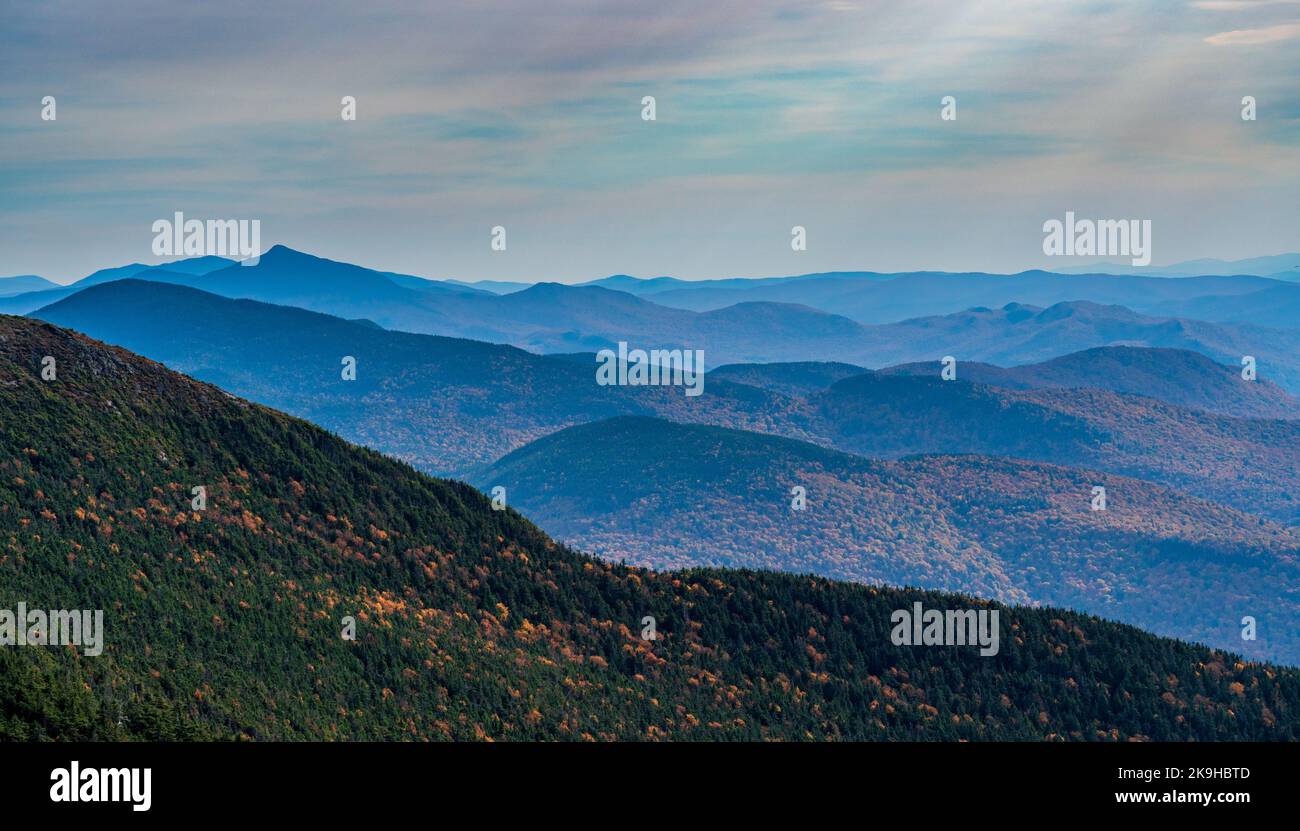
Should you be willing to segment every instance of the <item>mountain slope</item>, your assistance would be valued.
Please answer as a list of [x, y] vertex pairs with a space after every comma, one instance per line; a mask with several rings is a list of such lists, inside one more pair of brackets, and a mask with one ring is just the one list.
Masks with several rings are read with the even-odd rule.
[[1205, 258], [1181, 262], [1166, 266], [1133, 266], [1129, 263], [1095, 263], [1083, 266], [1061, 268], [1056, 270], [1063, 273], [1079, 273], [1102, 272], [1109, 274], [1138, 274], [1180, 277], [1202, 275], [1270, 275], [1300, 267], [1300, 254], [1292, 253], [1231, 260]]
[[1007, 390], [961, 380], [957, 380], [948, 382], [935, 377], [892, 376], [875, 373], [847, 378], [810, 399], [815, 408], [815, 431], [834, 447], [870, 457], [895, 458], [921, 453], [994, 455], [1093, 469], [1148, 480], [1290, 525], [1300, 525], [1300, 498], [1292, 484], [1300, 475], [1300, 421], [1237, 419], [1180, 408], [1162, 402], [1095, 389]]
[[780, 333], [774, 348], [806, 350], [805, 346], [789, 343], [792, 338], [846, 344], [861, 329], [851, 321], [808, 308], [769, 309], [762, 306], [738, 313], [723, 312], [703, 315], [665, 307], [632, 295], [595, 286], [577, 287], [545, 282], [511, 293], [497, 294], [464, 286], [381, 272], [346, 263], [327, 260], [277, 245], [263, 254], [256, 266], [234, 266], [180, 279], [148, 275], [148, 279], [182, 284], [225, 297], [289, 305], [347, 318], [365, 317], [388, 329], [509, 344], [543, 353], [597, 349], [625, 340], [653, 348], [700, 348], [742, 360], [764, 356], [772, 347], [773, 327]]
[[[801, 436], [800, 419], [789, 414], [798, 405], [780, 395], [721, 380], [707, 382], [706, 394], [687, 398], [681, 388], [598, 386], [593, 356], [580, 363], [542, 357], [511, 347], [465, 340], [387, 331], [296, 308], [233, 300], [178, 286], [125, 280], [88, 289], [36, 313], [40, 318], [81, 331], [162, 362], [179, 371], [334, 430], [347, 439], [380, 449], [430, 472], [460, 475], [546, 433], [577, 423], [622, 414], [648, 414], [764, 430], [775, 424]], [[356, 381], [343, 381], [341, 361], [346, 355], [356, 359]]]
[[[1300, 330], [1149, 316], [1119, 306], [1070, 301], [1044, 308], [1012, 302], [995, 311], [974, 302], [1022, 286], [1032, 298], [1087, 290], [1086, 294], [1131, 300], [1146, 309], [1171, 300], [1256, 290], [1282, 284], [1257, 278], [1066, 278], [1059, 275], [908, 275], [904, 300], [941, 298], [945, 316], [913, 318], [900, 309], [887, 314], [871, 299], [871, 308], [897, 323], [869, 326], [852, 320], [833, 291], [822, 302], [811, 296], [768, 297], [760, 287], [735, 293], [734, 303], [700, 312], [670, 307], [660, 302], [671, 290], [641, 297], [607, 288], [540, 283], [507, 295], [372, 270], [274, 246], [253, 266], [234, 265], [201, 274], [180, 274], [181, 260], [137, 274], [151, 281], [178, 283], [227, 297], [291, 305], [348, 319], [365, 318], [387, 329], [508, 344], [540, 353], [592, 352], [625, 341], [633, 347], [702, 349], [707, 367], [730, 363], [834, 361], [876, 367], [955, 355], [960, 360], [1012, 364], [1035, 362], [1098, 346], [1133, 345], [1187, 349], [1234, 366], [1247, 354], [1259, 359], [1260, 377], [1300, 394]], [[806, 294], [852, 283], [853, 291], [880, 291], [905, 279], [841, 274], [758, 282], [772, 289], [797, 286]], [[0, 311], [27, 314], [71, 294], [66, 287], [55, 294], [29, 293], [0, 299]], [[114, 279], [130, 276], [118, 268]]]
[[[1080, 615], [1052, 610], [1002, 609], [1000, 653], [982, 659], [975, 650], [896, 647], [889, 641], [891, 611], [919, 601], [933, 608], [972, 607], [968, 598], [847, 585], [771, 573], [703, 571], [663, 575], [599, 563], [557, 546], [512, 511], [495, 511], [468, 486], [432, 479], [297, 420], [251, 405], [123, 351], [38, 322], [0, 317], [0, 607], [104, 609], [106, 633], [103, 655], [35, 647], [0, 649], [0, 737], [12, 739], [735, 739], [1292, 739], [1300, 737], [1300, 676]], [[658, 620], [658, 640], [638, 638], [644, 615]], [[57, 380], [39, 378], [44, 355], [58, 358]], [[192, 510], [191, 487], [207, 487], [206, 509]], [[340, 637], [344, 616], [355, 616], [356, 640]]]
[[0, 298], [28, 292], [57, 289], [59, 285], [36, 275], [19, 275], [21, 276], [0, 277]]
[[45, 292], [33, 292], [0, 300], [0, 312], [23, 315], [70, 296], [83, 289], [131, 278], [200, 288], [224, 297], [288, 304], [347, 317], [384, 317], [395, 314], [401, 320], [403, 310], [421, 320], [437, 315], [425, 302], [443, 295], [487, 294], [473, 289], [363, 268], [298, 252], [278, 244], [260, 256], [256, 265], [245, 266], [222, 257], [206, 256], [178, 260], [150, 267], [139, 263], [97, 271], [68, 286]]
[[917, 317], [940, 316], [975, 307], [1000, 307], [1012, 302], [1044, 307], [1064, 302], [1086, 301], [1099, 305], [1119, 305], [1144, 313], [1157, 313], [1162, 304], [1206, 296], [1244, 294], [1282, 285], [1279, 281], [1253, 276], [1201, 276], [1177, 278], [1054, 273], [1036, 270], [1013, 274], [922, 272], [880, 274], [867, 272], [804, 276], [799, 278], [736, 281], [722, 287], [699, 285], [652, 294], [656, 303], [703, 311], [747, 301], [766, 301], [806, 305], [868, 324], [889, 323]]
[[[511, 453], [475, 480], [484, 489], [503, 485], [514, 505], [558, 538], [605, 556], [663, 569], [696, 563], [749, 568], [769, 568], [846, 579], [967, 592], [1011, 602], [1068, 606], [1132, 623], [1160, 633], [1243, 650], [1257, 657], [1300, 663], [1300, 638], [1289, 623], [1300, 615], [1300, 602], [1292, 588], [1300, 582], [1300, 533], [1147, 483], [1079, 470], [980, 457], [931, 457], [893, 462], [868, 460], [808, 444], [733, 430], [627, 417], [568, 429]], [[1244, 613], [1269, 621], [1269, 636], [1243, 643], [1239, 633]], [[1091, 511], [1092, 487], [1100, 485], [1108, 490], [1107, 510]], [[805, 487], [807, 508], [794, 511], [790, 489]]]
[[134, 277], [159, 282], [171, 282], [184, 284], [196, 276], [231, 265], [232, 261], [219, 256], [202, 256], [175, 260], [161, 265], [149, 266], [139, 263], [99, 270], [69, 285], [50, 284], [11, 294], [0, 292], [0, 313], [15, 314], [26, 314], [70, 296], [88, 287]]
[[957, 314], [908, 320], [869, 329], [871, 339], [862, 351], [872, 359], [851, 361], [871, 366], [885, 366], [920, 361], [936, 361], [948, 354], [963, 362], [986, 362], [1004, 366], [1045, 361], [1062, 355], [1105, 346], [1132, 346], [1179, 349], [1200, 353], [1221, 364], [1240, 367], [1241, 356], [1252, 355], [1258, 360], [1258, 378], [1271, 381], [1294, 395], [1300, 394], [1300, 332], [1237, 324], [1145, 316], [1122, 307], [1072, 301], [1044, 308], [1013, 302], [999, 309], [973, 308]]
[[827, 388], [839, 380], [871, 371], [863, 367], [852, 364], [826, 361], [822, 362], [807, 362], [728, 364], [715, 368], [708, 373], [709, 379], [726, 379], [790, 395], [804, 395]]
[[[1166, 303], [1159, 308], [1160, 313], [1222, 322], [1247, 322], [1274, 328], [1287, 329], [1300, 328], [1300, 284], [1286, 283], [1247, 294], [1213, 295]], [[1300, 280], [1300, 271], [1297, 271], [1292, 280]]]
[[[1201, 278], [1063, 277], [1059, 275], [911, 275], [906, 299], [945, 297], [945, 316], [914, 318], [899, 311], [887, 316], [900, 322], [867, 327], [846, 317], [838, 299], [819, 305], [794, 294], [771, 298], [758, 289], [741, 291], [726, 307], [693, 312], [664, 305], [665, 292], [642, 297], [595, 286], [577, 287], [545, 282], [505, 295], [452, 291], [437, 294], [398, 287], [379, 273], [326, 261], [276, 246], [255, 269], [235, 267], [192, 280], [188, 284], [226, 296], [290, 304], [347, 317], [365, 317], [391, 329], [505, 343], [538, 352], [592, 351], [624, 341], [647, 348], [702, 348], [709, 367], [727, 363], [836, 360], [866, 366], [881, 366], [954, 355], [963, 360], [1010, 364], [1036, 362], [1097, 346], [1130, 345], [1188, 349], [1235, 366], [1245, 354], [1258, 358], [1261, 377], [1300, 393], [1300, 331], [1146, 315], [1122, 306], [1070, 300], [1043, 307], [1012, 301], [995, 310], [958, 299], [999, 296], [1009, 288], [1023, 287], [1031, 298], [1065, 296], [1086, 289], [1088, 295], [1136, 301], [1144, 308], [1206, 293], [1247, 292], [1281, 284], [1257, 278]], [[770, 289], [835, 285], [852, 282], [856, 291], [878, 292], [897, 281], [828, 276], [776, 282]], [[335, 269], [348, 270], [339, 292], [331, 288]], [[222, 283], [224, 274], [241, 281], [241, 289]]]
[[[797, 397], [707, 376], [703, 395], [688, 398], [680, 388], [598, 386], [592, 359], [548, 359], [505, 346], [385, 331], [291, 308], [228, 300], [181, 287], [129, 281], [94, 287], [40, 312], [43, 318], [121, 345], [244, 396], [300, 416], [432, 472], [463, 476], [509, 451], [557, 429], [617, 415], [653, 415], [679, 421], [732, 427], [808, 440], [867, 456], [894, 457], [917, 453], [979, 453], [1091, 468], [1150, 480], [1289, 524], [1300, 524], [1300, 499], [1292, 484], [1300, 474], [1300, 423], [1230, 419], [1128, 396], [1083, 390], [1009, 390], [973, 385], [959, 381], [877, 375], [846, 378], [825, 390]], [[357, 380], [341, 380], [342, 357], [357, 358]]]
[[481, 297], [446, 299], [437, 306], [443, 320], [424, 322], [410, 330], [507, 343], [540, 352], [592, 351], [626, 341], [635, 347], [702, 349], [710, 366], [725, 361], [767, 360], [770, 356], [803, 358], [813, 350], [845, 350], [864, 335], [863, 327], [845, 318], [807, 307], [788, 304], [753, 303], [702, 313], [665, 307], [645, 298], [597, 286], [568, 286], [555, 283], [540, 283], [518, 292], [486, 298]]
[[[960, 361], [958, 379], [1009, 389], [1042, 389], [1087, 387], [1157, 399], [1181, 407], [1243, 418], [1300, 418], [1300, 401], [1266, 379], [1245, 383], [1239, 367], [1222, 365], [1194, 351], [1158, 347], [1104, 346], [1071, 353], [1039, 363], [1003, 367], [978, 361]], [[804, 396], [826, 389], [838, 381], [872, 371], [858, 365], [833, 362], [730, 364], [711, 370], [710, 378], [724, 378], [790, 395]], [[938, 359], [890, 366], [876, 371], [880, 375], [940, 376], [942, 365]]]
[[[1011, 389], [1035, 389], [1087, 387], [1152, 398], [1182, 407], [1238, 417], [1255, 418], [1300, 418], [1300, 402], [1267, 380], [1243, 381], [1240, 367], [1221, 365], [1202, 355], [1185, 350], [1144, 347], [1115, 346], [1095, 348], [1058, 357], [1042, 363], [1003, 367], [977, 362], [962, 362], [957, 369], [959, 379]], [[937, 360], [891, 367], [877, 371], [885, 375], [939, 376], [941, 366]]]

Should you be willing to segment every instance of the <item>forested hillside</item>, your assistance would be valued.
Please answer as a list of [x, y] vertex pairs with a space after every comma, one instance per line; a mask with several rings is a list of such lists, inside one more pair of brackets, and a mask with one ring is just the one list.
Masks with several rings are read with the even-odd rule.
[[836, 448], [863, 455], [890, 458], [922, 453], [968, 453], [1002, 456], [1094, 469], [1149, 480], [1289, 525], [1300, 524], [1300, 496], [1292, 484], [1300, 478], [1300, 421], [1231, 418], [1101, 389], [1056, 389], [1014, 390], [958, 380], [873, 373], [846, 378], [810, 399], [816, 408], [815, 431]]
[[[385, 452], [434, 474], [460, 476], [531, 440], [566, 426], [620, 414], [645, 414], [762, 430], [774, 424], [803, 436], [795, 404], [785, 396], [724, 380], [708, 381], [707, 394], [687, 399], [681, 388], [597, 386], [594, 355], [579, 363], [543, 357], [508, 345], [385, 330], [298, 308], [227, 298], [190, 288], [135, 280], [124, 280], [88, 289], [41, 311], [39, 317], [155, 359], [178, 371], [335, 431], [345, 438]], [[356, 360], [355, 380], [342, 380], [341, 361], [345, 355]]]
[[[1300, 402], [1270, 381], [1260, 378], [1247, 382], [1241, 376], [1241, 367], [1220, 364], [1203, 355], [1186, 350], [1127, 346], [1108, 346], [1071, 353], [1040, 363], [1003, 367], [976, 362], [961, 362], [957, 376], [962, 380], [1013, 389], [1094, 388], [1160, 400], [1179, 407], [1200, 410], [1235, 417], [1274, 419], [1300, 419]], [[880, 374], [937, 377], [940, 371], [939, 360], [904, 365], [879, 370]]]
[[[1292, 624], [1300, 615], [1291, 587], [1300, 584], [1300, 533], [1251, 515], [1133, 479], [1078, 469], [980, 456], [933, 456], [891, 461], [871, 460], [797, 441], [733, 430], [624, 417], [565, 430], [510, 454], [474, 481], [484, 489], [503, 485], [515, 506], [558, 538], [600, 555], [662, 569], [698, 564], [774, 569], [851, 580], [961, 591], [1010, 602], [1066, 606], [1133, 623], [1151, 631], [1245, 651], [1255, 657], [1300, 663], [1300, 641]], [[1256, 641], [1241, 640], [1241, 618], [1253, 614], [1262, 623]], [[1091, 510], [1096, 486], [1106, 488], [1106, 510]], [[802, 508], [796, 508], [795, 486], [803, 488]]]
[[[512, 511], [496, 511], [469, 486], [437, 480], [292, 418], [252, 405], [116, 348], [34, 321], [0, 317], [0, 607], [104, 609], [107, 646], [97, 658], [73, 648], [0, 648], [0, 737], [26, 739], [663, 738], [1282, 739], [1300, 736], [1300, 676], [1073, 613], [1004, 608], [1000, 654], [982, 659], [974, 649], [896, 647], [889, 641], [889, 613], [918, 599], [932, 607], [970, 607], [979, 601], [767, 573], [706, 570], [659, 574], [599, 562], [555, 544]], [[659, 639], [640, 639], [645, 616], [657, 619]], [[356, 640], [341, 638], [343, 616], [356, 617]], [[56, 359], [57, 378], [41, 380], [45, 356]], [[190, 494], [206, 487], [206, 507], [196, 511]]]
[[[1012, 390], [966, 382], [960, 361], [957, 381], [869, 373], [852, 375], [846, 365], [800, 364], [740, 368], [706, 376], [704, 394], [688, 398], [680, 387], [599, 386], [592, 357], [546, 358], [508, 346], [384, 330], [294, 308], [229, 299], [180, 286], [125, 280], [90, 288], [39, 312], [41, 317], [166, 363], [172, 368], [302, 418], [436, 474], [466, 477], [517, 447], [562, 428], [620, 415], [641, 415], [783, 435], [870, 456], [893, 457], [917, 453], [980, 453], [1091, 468], [1142, 478], [1288, 524], [1300, 523], [1300, 498], [1292, 485], [1300, 476], [1300, 423], [1230, 418], [1127, 394], [1098, 390]], [[1224, 367], [1209, 361], [1204, 375], [1182, 374], [1183, 385], [1222, 388]], [[341, 379], [341, 357], [356, 358], [356, 381]], [[807, 389], [829, 375], [842, 377], [824, 390]]]

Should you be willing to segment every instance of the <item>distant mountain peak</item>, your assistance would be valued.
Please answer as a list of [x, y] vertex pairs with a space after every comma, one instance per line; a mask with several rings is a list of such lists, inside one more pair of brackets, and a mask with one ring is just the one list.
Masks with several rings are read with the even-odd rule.
[[1120, 305], [1099, 303], [1085, 300], [1072, 300], [1054, 303], [1038, 313], [1038, 320], [1049, 321], [1084, 315], [1090, 316], [1100, 314], [1117, 318], [1128, 319], [1139, 317], [1132, 310]]
[[274, 245], [261, 255], [261, 260], [281, 261], [298, 259], [312, 261], [321, 261], [326, 259], [301, 251], [297, 250], [283, 244]]

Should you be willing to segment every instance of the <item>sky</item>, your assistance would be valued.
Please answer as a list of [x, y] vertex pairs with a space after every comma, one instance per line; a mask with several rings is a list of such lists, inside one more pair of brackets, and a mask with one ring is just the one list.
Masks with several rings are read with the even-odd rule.
[[[155, 261], [152, 224], [181, 210], [190, 219], [259, 219], [263, 249], [279, 243], [333, 259], [434, 278], [582, 281], [620, 273], [693, 279], [853, 270], [1016, 271], [1078, 263], [1043, 255], [1043, 223], [1073, 210], [1078, 217], [1151, 220], [1153, 265], [1205, 257], [1233, 259], [1300, 250], [1300, 0], [877, 2], [699, 2], [695, 0], [368, 2], [80, 2], [0, 0], [0, 276], [32, 273], [64, 283], [106, 266]], [[794, 225], [806, 227], [807, 251], [791, 250]], [[1242, 121], [1242, 97], [1256, 98], [1257, 120]], [[356, 97], [356, 121], [341, 119], [343, 96]], [[43, 97], [55, 96], [57, 120], [41, 120]], [[956, 98], [956, 120], [940, 118], [942, 97]], [[506, 228], [506, 250], [492, 251], [492, 227]], [[656, 120], [642, 120], [642, 97], [655, 96]]]

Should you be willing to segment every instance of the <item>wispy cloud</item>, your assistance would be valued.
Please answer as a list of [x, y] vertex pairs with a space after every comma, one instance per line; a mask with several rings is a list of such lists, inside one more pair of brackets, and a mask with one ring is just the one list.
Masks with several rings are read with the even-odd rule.
[[1300, 22], [1294, 22], [1275, 25], [1259, 28], [1236, 30], [1220, 33], [1210, 36], [1205, 39], [1207, 43], [1217, 46], [1242, 46], [1268, 44], [1300, 38]]
[[1197, 0], [1191, 4], [1200, 9], [1215, 11], [1246, 11], [1274, 6], [1300, 5], [1300, 0]]

